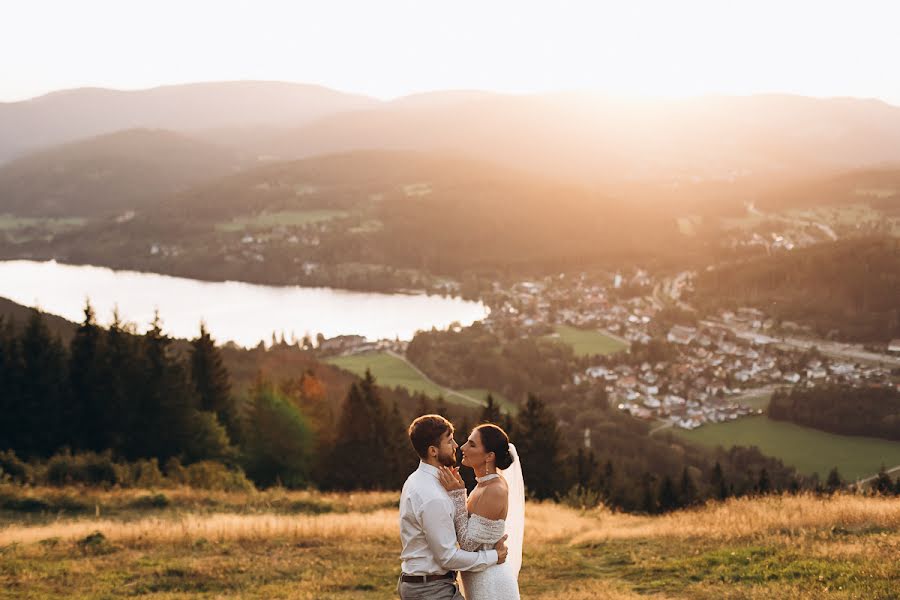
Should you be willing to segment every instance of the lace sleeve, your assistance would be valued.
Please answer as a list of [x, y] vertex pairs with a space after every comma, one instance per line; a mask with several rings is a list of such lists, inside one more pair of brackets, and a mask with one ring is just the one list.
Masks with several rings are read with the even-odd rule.
[[467, 491], [464, 487], [450, 492], [451, 498], [454, 504], [454, 523], [458, 542], [461, 549], [469, 551], [477, 550], [479, 545], [471, 543], [468, 539], [469, 518], [466, 505]]
[[466, 505], [466, 489], [460, 489], [449, 492], [454, 504], [454, 523], [460, 548], [467, 551], [477, 551], [485, 544], [495, 544], [503, 534], [504, 524], [502, 520], [494, 521], [475, 515], [469, 516]]

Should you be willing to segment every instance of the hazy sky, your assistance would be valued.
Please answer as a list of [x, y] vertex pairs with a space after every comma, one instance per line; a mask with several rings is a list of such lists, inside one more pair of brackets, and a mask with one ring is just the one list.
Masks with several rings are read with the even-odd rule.
[[900, 1], [712, 0], [615, 1], [441, 0], [323, 0], [319, 2], [260, 0], [3, 0], [0, 24], [0, 101], [19, 100], [59, 89], [88, 86], [134, 89], [194, 81], [257, 79], [305, 82], [387, 98], [425, 90], [471, 88], [512, 92], [588, 89], [617, 94], [679, 96], [709, 93], [789, 92], [815, 96], [877, 97], [900, 106]]

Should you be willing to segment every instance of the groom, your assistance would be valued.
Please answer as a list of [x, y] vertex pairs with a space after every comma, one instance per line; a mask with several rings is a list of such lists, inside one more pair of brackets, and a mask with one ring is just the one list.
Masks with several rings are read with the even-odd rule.
[[438, 478], [439, 466], [455, 466], [457, 445], [453, 438], [454, 428], [448, 420], [438, 415], [423, 415], [414, 420], [408, 430], [409, 438], [421, 461], [418, 468], [406, 480], [400, 497], [400, 523], [402, 574], [397, 587], [402, 600], [464, 600], [458, 589], [456, 578], [457, 571], [481, 571], [492, 565], [505, 562], [507, 553], [506, 536], [500, 539], [493, 550], [469, 552], [458, 548], [454, 524], [454, 504]]

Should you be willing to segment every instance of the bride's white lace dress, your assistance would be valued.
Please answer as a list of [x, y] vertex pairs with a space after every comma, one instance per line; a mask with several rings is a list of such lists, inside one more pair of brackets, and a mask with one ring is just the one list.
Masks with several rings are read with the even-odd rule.
[[[455, 506], [455, 516], [454, 521], [460, 548], [469, 551], [476, 551], [484, 549], [491, 549], [504, 534], [506, 524], [504, 520], [491, 520], [476, 514], [468, 515], [465, 488], [449, 492]], [[520, 600], [516, 573], [509, 562], [492, 566], [480, 572], [460, 572], [464, 596], [468, 600]]]

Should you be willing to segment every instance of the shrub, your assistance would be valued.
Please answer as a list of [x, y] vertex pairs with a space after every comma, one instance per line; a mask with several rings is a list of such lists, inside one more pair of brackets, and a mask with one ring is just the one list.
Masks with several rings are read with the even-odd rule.
[[246, 477], [242, 470], [230, 470], [222, 464], [214, 461], [202, 461], [190, 465], [186, 468], [185, 483], [191, 487], [209, 490], [236, 491], [254, 491], [255, 487]]
[[109, 486], [125, 482], [124, 468], [114, 462], [109, 451], [101, 454], [90, 452], [73, 455], [68, 451], [52, 456], [48, 461], [45, 475], [46, 483], [50, 485], [61, 486], [79, 483], [87, 485], [100, 486]]
[[138, 460], [129, 466], [130, 475], [129, 480], [129, 484], [134, 487], [143, 488], [148, 488], [165, 487], [168, 482], [159, 468], [157, 459]]
[[33, 480], [33, 470], [30, 466], [19, 459], [13, 450], [0, 451], [0, 481], [8, 480], [17, 483], [31, 483]]

